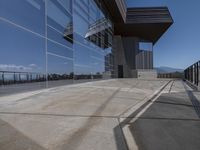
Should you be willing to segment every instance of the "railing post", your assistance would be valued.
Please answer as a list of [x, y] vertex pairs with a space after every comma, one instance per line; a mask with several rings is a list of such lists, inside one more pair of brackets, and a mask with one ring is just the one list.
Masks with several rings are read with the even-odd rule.
[[193, 84], [193, 68], [192, 70], [193, 66], [191, 66], [190, 69], [190, 80]]
[[30, 82], [32, 82], [32, 74], [30, 74]]
[[16, 83], [16, 79], [15, 72], [14, 73], [14, 85]]
[[198, 87], [198, 61], [196, 64], [196, 84]]
[[197, 83], [198, 81], [198, 87], [199, 85], [199, 78], [200, 80], [199, 76], [200, 74], [199, 73], [200, 61], [198, 63], [197, 73], [198, 75], [197, 74], [198, 79]]
[[2, 75], [3, 85], [5, 84], [4, 73], [3, 71]]
[[19, 81], [21, 84], [21, 76], [19, 72]]
[[194, 83], [196, 86], [196, 62], [194, 65], [194, 76], [193, 74], [194, 78]]
[[28, 83], [28, 73], [26, 73], [26, 79], [25, 83], [27, 81]]

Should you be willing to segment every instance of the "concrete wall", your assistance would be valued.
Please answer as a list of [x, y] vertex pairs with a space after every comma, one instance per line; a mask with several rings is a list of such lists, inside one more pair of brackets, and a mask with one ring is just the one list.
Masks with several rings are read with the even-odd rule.
[[[145, 51], [141, 58], [137, 56], [140, 56], [141, 52], [139, 49], [139, 38], [133, 37], [128, 37], [114, 36], [113, 42], [114, 56], [114, 73], [118, 78], [118, 65], [123, 65], [123, 77], [126, 78], [157, 78], [157, 72], [154, 71], [156, 70], [152, 70], [153, 68], [153, 53], [151, 52]], [[140, 66], [144, 66], [142, 67], [140, 69]], [[142, 63], [139, 62], [143, 61], [142, 62]], [[144, 70], [139, 70], [142, 69]]]
[[152, 69], [153, 70], [149, 70], [145, 69], [143, 70], [137, 70], [138, 74], [138, 78], [141, 79], [153, 79], [157, 78], [157, 71]]
[[114, 55], [114, 67], [115, 73], [114, 73], [118, 78], [118, 65], [123, 65], [124, 78], [126, 78], [137, 77], [135, 72], [131, 71], [136, 69], [136, 61], [135, 57], [138, 51], [139, 47], [139, 42], [138, 38], [130, 37], [128, 37], [114, 36], [113, 43], [113, 49], [115, 50]]
[[139, 39], [134, 37], [122, 37], [122, 42], [124, 50], [125, 58], [127, 63], [131, 70], [134, 69], [136, 69], [136, 56], [139, 52]]

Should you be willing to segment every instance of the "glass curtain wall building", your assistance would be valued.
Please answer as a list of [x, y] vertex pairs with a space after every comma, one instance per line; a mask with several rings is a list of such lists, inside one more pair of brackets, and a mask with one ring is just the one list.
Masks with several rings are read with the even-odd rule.
[[155, 77], [153, 70], [153, 46], [172, 24], [173, 20], [167, 7], [155, 7], [127, 8], [124, 0], [0, 0], [0, 80], [0, 94], [10, 93], [6, 91], [10, 89], [10, 92], [31, 89], [35, 89], [91, 81], [114, 78], [128, 78]]
[[109, 78], [113, 77], [113, 54], [112, 45], [113, 25], [108, 16], [101, 8], [101, 4], [97, 1], [89, 0], [0, 0], [0, 49], [1, 53], [0, 58], [0, 84], [3, 85], [22, 83], [29, 83], [37, 85], [41, 87], [50, 87], [58, 85], [64, 85], [76, 82], [90, 81], [95, 80]]

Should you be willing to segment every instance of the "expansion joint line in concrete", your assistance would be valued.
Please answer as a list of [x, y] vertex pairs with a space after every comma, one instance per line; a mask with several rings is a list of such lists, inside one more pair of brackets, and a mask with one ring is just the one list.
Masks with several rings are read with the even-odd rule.
[[97, 115], [76, 115], [60, 114], [55, 114], [39, 113], [26, 113], [20, 112], [22, 113], [14, 112], [0, 112], [0, 115], [23, 115], [38, 116], [47, 116], [62, 117], [71, 117], [86, 118], [109, 118], [116, 119], [119, 117], [115, 116], [111, 116]]
[[[142, 105], [135, 111], [138, 112], [142, 109], [140, 108], [144, 108], [146, 105], [147, 104], [150, 102], [152, 102], [152, 100], [164, 90], [167, 86], [168, 85], [173, 81], [171, 80], [169, 81], [165, 84], [159, 89], [157, 89], [159, 90], [152, 94], [149, 99], [147, 95], [143, 100], [139, 101], [138, 102], [134, 104], [130, 107], [121, 113], [121, 114], [117, 117], [122, 118], [121, 116], [122, 116], [127, 112], [133, 108], [133, 107], [138, 105], [138, 104], [142, 103]], [[133, 113], [132, 111], [131, 113]]]
[[[169, 81], [165, 84], [154, 94], [140, 107], [129, 115], [130, 116], [123, 118], [124, 117], [120, 117], [118, 118], [119, 122], [119, 126], [122, 131], [124, 137], [128, 148], [128, 150], [134, 150], [138, 149], [137, 144], [135, 142], [134, 138], [131, 134], [129, 128], [129, 124], [134, 122], [139, 118], [140, 118], [143, 113], [159, 98], [162, 93], [163, 90], [172, 82], [174, 82], [171, 80]], [[123, 119], [122, 122], [119, 120]]]
[[[129, 107], [124, 111], [118, 115], [119, 119], [120, 117], [121, 116], [127, 112], [133, 107], [137, 105], [139, 102], [140, 104], [140, 100], [137, 101], [137, 102]], [[132, 88], [129, 89], [132, 89], [134, 87], [138, 87], [136, 86], [140, 83], [138, 82], [136, 82], [136, 84], [130, 87]], [[142, 101], [146, 99], [148, 97], [146, 96]]]
[[174, 84], [174, 80], [173, 80], [170, 87], [169, 92], [170, 94], [172, 89], [172, 88]]
[[[200, 119], [196, 119], [184, 118], [168, 118], [154, 117], [131, 117], [129, 118], [132, 119], [136, 119], [151, 120], [163, 120], [178, 121], [195, 121], [200, 122]], [[127, 126], [129, 123], [129, 125], [133, 123], [134, 122], [129, 122], [128, 124], [127, 122]], [[128, 117], [121, 117], [121, 119], [124, 118], [125, 119], [130, 117]]]

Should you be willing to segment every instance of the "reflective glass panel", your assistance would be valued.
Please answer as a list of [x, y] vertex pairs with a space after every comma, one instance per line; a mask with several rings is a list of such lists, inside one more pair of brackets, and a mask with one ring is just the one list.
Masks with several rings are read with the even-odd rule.
[[43, 0], [0, 0], [0, 18], [2, 18], [10, 21], [14, 23], [15, 24], [22, 26], [32, 31], [40, 34], [43, 35], [45, 34], [45, 4]]

